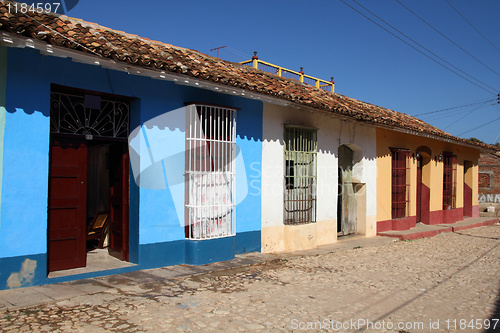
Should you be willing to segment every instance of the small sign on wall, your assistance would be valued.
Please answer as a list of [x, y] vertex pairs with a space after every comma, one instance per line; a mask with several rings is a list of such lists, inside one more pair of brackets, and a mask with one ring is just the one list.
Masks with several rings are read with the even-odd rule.
[[480, 194], [479, 193], [478, 198], [479, 203], [500, 203], [500, 194]]

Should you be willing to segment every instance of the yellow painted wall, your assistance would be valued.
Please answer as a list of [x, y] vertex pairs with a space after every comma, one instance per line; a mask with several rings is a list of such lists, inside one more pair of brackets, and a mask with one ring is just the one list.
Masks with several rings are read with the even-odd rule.
[[[424, 165], [423, 176], [423, 182], [431, 188], [430, 203], [430, 211], [442, 210], [442, 201], [443, 163], [439, 161], [437, 157], [445, 151], [451, 152], [457, 156], [457, 180], [456, 203], [457, 208], [463, 207], [464, 160], [471, 161], [473, 165], [471, 180], [473, 192], [473, 205], [478, 205], [478, 200], [477, 196], [478, 190], [478, 167], [477, 165], [480, 153], [479, 149], [471, 148], [447, 142], [384, 129], [377, 129], [376, 135], [377, 141], [377, 221], [391, 220], [391, 157], [390, 148], [402, 148], [409, 149], [413, 155], [418, 147], [423, 146], [427, 146], [431, 151], [431, 158], [428, 165]], [[411, 179], [410, 184], [410, 216], [416, 215], [416, 173], [417, 169], [416, 158], [411, 157], [410, 164]]]
[[377, 131], [377, 221], [391, 220], [391, 158], [390, 151], [388, 152], [384, 149], [382, 144], [379, 144], [379, 134]]
[[473, 195], [472, 197], [473, 201], [473, 205], [478, 205], [478, 161], [480, 153], [478, 150], [472, 149], [462, 148], [462, 155], [458, 157], [458, 163], [462, 165], [462, 176], [464, 176], [463, 165], [464, 167], [464, 161], [468, 161], [472, 162], [472, 167], [470, 172], [466, 175], [465, 182], [471, 187], [473, 191]]

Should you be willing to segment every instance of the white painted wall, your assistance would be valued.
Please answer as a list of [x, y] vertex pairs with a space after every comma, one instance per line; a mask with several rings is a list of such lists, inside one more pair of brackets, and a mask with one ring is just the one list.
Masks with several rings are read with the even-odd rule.
[[355, 166], [353, 172], [355, 178], [362, 183], [366, 183], [366, 216], [376, 216], [376, 139], [375, 128], [366, 126], [359, 123], [341, 120], [333, 116], [291, 107], [287, 107], [264, 103], [263, 125], [262, 178], [262, 228], [283, 226], [283, 196], [284, 158], [283, 137], [285, 124], [306, 126], [318, 129], [317, 184], [317, 221], [332, 220], [337, 219], [338, 163], [337, 155], [339, 146], [345, 144], [354, 149], [354, 160], [359, 161]]

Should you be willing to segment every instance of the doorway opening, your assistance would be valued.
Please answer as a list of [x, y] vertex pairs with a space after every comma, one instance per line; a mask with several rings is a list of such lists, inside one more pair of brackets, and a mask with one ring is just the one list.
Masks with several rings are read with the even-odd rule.
[[63, 89], [54, 89], [51, 93], [51, 122], [48, 218], [48, 266], [49, 278], [117, 268], [127, 266], [129, 242], [128, 238], [129, 162], [127, 137], [128, 133], [129, 105], [128, 101], [112, 96], [104, 96], [94, 93]]
[[417, 185], [416, 208], [416, 223], [421, 222], [425, 224], [430, 224], [430, 196], [431, 178], [430, 173], [431, 151], [428, 147], [422, 146], [416, 149], [417, 177]]
[[357, 229], [357, 205], [355, 184], [353, 181], [353, 150], [345, 145], [341, 145], [338, 150], [338, 190], [337, 213], [337, 232], [338, 236], [343, 236], [356, 233]]

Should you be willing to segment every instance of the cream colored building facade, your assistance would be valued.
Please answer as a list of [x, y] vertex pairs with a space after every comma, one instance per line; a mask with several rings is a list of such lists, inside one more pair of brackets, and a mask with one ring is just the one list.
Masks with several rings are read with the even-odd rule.
[[[262, 252], [298, 251], [336, 242], [343, 235], [354, 234], [369, 238], [380, 232], [391, 230], [408, 230], [420, 222], [426, 224], [453, 223], [464, 218], [478, 216], [478, 168], [477, 164], [480, 149], [469, 144], [428, 137], [340, 118], [334, 115], [311, 109], [263, 103], [262, 185], [262, 213], [261, 246]], [[289, 188], [290, 164], [287, 160], [287, 131], [290, 127], [316, 133], [315, 158], [316, 176], [312, 195], [315, 204], [313, 220], [296, 223], [287, 220], [287, 192]], [[394, 217], [394, 191], [395, 178], [393, 150], [405, 150], [405, 178], [405, 213], [401, 216]], [[446, 155], [453, 159], [453, 205], [446, 205], [443, 193], [444, 172]], [[345, 146], [352, 154], [352, 166], [348, 181], [343, 180], [345, 165], [341, 160]], [[346, 233], [343, 229], [343, 220], [350, 214], [353, 225]], [[351, 188], [349, 208], [342, 204]]]
[[[261, 234], [262, 252], [273, 252], [302, 250], [336, 242], [339, 228], [338, 221], [338, 199], [343, 187], [339, 185], [339, 161], [338, 154], [340, 146], [347, 146], [352, 152], [352, 181], [354, 190], [355, 210], [355, 226], [349, 232], [370, 237], [376, 234], [377, 201], [376, 196], [377, 181], [376, 166], [376, 131], [374, 127], [363, 125], [358, 122], [343, 120], [328, 114], [301, 108], [264, 103], [263, 110], [262, 180], [262, 229]], [[286, 190], [286, 170], [284, 137], [285, 128], [295, 126], [316, 131], [317, 135], [317, 143], [316, 162], [317, 178], [315, 195], [316, 201], [316, 214], [314, 223], [285, 224], [284, 194]]]

